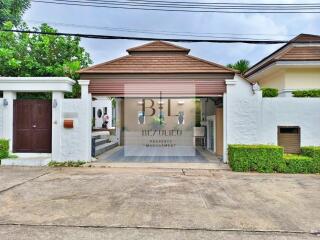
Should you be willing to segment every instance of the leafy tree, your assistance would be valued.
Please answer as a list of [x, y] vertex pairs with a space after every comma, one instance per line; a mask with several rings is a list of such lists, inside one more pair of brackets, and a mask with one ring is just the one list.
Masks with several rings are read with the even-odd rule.
[[0, 0], [0, 27], [4, 22], [9, 21], [11, 21], [14, 25], [18, 25], [20, 22], [23, 14], [30, 6], [30, 0]]
[[228, 64], [227, 67], [237, 70], [242, 74], [244, 74], [250, 67], [250, 63], [249, 61], [245, 59], [240, 59], [242, 60], [238, 60], [236, 63], [232, 64]]
[[[80, 38], [68, 36], [44, 35], [24, 33], [0, 32], [0, 76], [34, 76], [38, 77], [45, 76], [67, 76], [75, 80], [79, 79], [79, 75], [75, 72], [81, 68], [86, 67], [92, 62], [89, 55], [82, 46], [80, 48]], [[39, 28], [32, 28], [36, 31], [55, 33], [58, 31], [43, 23]], [[80, 88], [78, 84], [76, 84], [72, 94], [67, 95], [67, 97], [78, 97], [80, 94]], [[13, 24], [8, 22], [4, 24], [4, 29], [13, 29]], [[30, 30], [24, 23], [18, 27], [23, 30]]]

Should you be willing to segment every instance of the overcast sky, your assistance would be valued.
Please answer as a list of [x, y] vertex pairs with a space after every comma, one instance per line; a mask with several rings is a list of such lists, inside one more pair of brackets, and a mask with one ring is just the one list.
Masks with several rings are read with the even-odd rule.
[[[176, 32], [192, 32], [192, 34], [203, 33], [225, 33], [244, 34], [237, 37], [243, 37], [277, 39], [288, 39], [300, 33], [320, 34], [320, 14], [233, 14], [199, 13], [161, 12], [152, 11], [130, 10], [99, 8], [72, 6], [53, 5], [33, 2], [31, 8], [24, 14], [24, 20], [32, 26], [39, 25], [38, 21], [48, 23], [56, 28], [60, 31], [100, 34], [163, 37], [177, 38], [177, 36], [153, 35], [149, 34], [121, 32], [106, 30], [55, 25], [49, 23], [62, 23], [102, 27], [125, 28], [144, 30]], [[191, 43], [180, 43], [178, 44], [191, 49], [192, 55], [222, 64], [232, 63], [242, 58], [246, 58], [253, 64], [282, 45], [267, 46], [263, 45], [233, 44]], [[82, 45], [90, 54], [95, 64], [118, 57], [122, 56], [126, 54], [125, 49], [144, 43], [145, 42], [121, 40], [100, 40], [82, 39]], [[302, 3], [299, 0], [293, 1], [288, 0], [284, 1], [265, 0], [264, 3]], [[262, 1], [253, 1], [247, 0], [242, 2], [260, 3]], [[246, 35], [249, 34], [266, 34], [266, 36], [254, 35]], [[184, 36], [184, 38], [195, 38], [191, 36]], [[233, 2], [230, 0], [223, 2]]]

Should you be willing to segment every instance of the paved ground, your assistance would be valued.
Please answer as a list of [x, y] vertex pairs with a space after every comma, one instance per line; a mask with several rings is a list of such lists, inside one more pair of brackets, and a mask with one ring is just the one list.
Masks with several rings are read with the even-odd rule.
[[320, 239], [313, 233], [320, 231], [320, 175], [247, 174], [224, 171], [167, 169], [124, 169], [92, 168], [66, 169], [1, 167], [0, 172], [0, 240], [15, 239], [50, 239], [193, 239]]

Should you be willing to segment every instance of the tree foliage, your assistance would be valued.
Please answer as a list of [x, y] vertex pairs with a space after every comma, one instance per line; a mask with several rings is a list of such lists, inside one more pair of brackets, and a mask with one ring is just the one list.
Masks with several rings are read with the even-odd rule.
[[244, 74], [250, 67], [250, 63], [249, 61], [245, 59], [240, 59], [242, 60], [238, 60], [236, 63], [232, 64], [228, 64], [227, 67], [237, 70], [242, 74]]
[[[18, 76], [22, 77], [34, 76], [38, 77], [45, 76], [66, 76], [76, 80], [80, 76], [75, 72], [81, 68], [86, 67], [92, 62], [89, 55], [84, 48], [80, 46], [80, 38], [76, 37], [70, 37], [50, 35], [43, 35], [23, 33], [0, 32], [0, 76]], [[33, 30], [37, 31], [54, 33], [58, 31], [46, 24], [42, 24], [39, 28], [33, 28]], [[77, 97], [80, 93], [80, 89], [78, 85], [75, 85], [73, 94], [68, 97]], [[14, 25], [11, 23], [7, 22], [3, 25], [5, 29], [13, 29]], [[30, 30], [24, 23], [18, 27], [23, 30]]]
[[0, 27], [4, 22], [9, 21], [11, 21], [14, 25], [18, 25], [20, 22], [23, 14], [30, 6], [30, 0], [0, 0]]

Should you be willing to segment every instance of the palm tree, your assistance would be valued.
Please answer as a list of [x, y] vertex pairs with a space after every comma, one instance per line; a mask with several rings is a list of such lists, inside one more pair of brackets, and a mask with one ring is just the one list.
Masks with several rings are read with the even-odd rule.
[[232, 64], [228, 64], [227, 67], [237, 70], [242, 74], [244, 74], [250, 67], [250, 63], [249, 61], [245, 59], [240, 59], [242, 60], [238, 60], [236, 63]]

